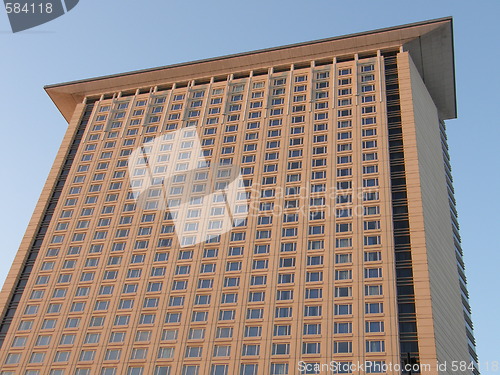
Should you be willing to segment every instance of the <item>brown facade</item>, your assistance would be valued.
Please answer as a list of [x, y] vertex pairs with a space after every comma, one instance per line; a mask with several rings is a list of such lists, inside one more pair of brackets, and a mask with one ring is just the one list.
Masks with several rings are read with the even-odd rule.
[[337, 364], [368, 364], [387, 374], [405, 373], [395, 366], [408, 362], [433, 365], [426, 373], [459, 373], [435, 369], [436, 361], [476, 362], [466, 293], [454, 207], [450, 206], [444, 120], [455, 117], [453, 62], [450, 18], [372, 32], [203, 61], [47, 87], [48, 92], [70, 125], [0, 298], [0, 374], [46, 375], [297, 374], [306, 366]]

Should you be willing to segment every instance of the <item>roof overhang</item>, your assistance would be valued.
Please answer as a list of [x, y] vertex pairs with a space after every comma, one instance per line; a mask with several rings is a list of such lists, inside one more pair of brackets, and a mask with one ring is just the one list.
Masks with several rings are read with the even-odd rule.
[[456, 103], [452, 22], [451, 17], [433, 20], [302, 43], [219, 57], [148, 69], [45, 86], [46, 91], [67, 121], [69, 121], [77, 104], [87, 96], [93, 96], [134, 89], [223, 75], [236, 72], [264, 69], [271, 67], [332, 57], [381, 50], [392, 49], [402, 47], [410, 53], [437, 107], [442, 119], [456, 118]]
[[403, 46], [404, 50], [409, 52], [439, 112], [440, 117], [442, 120], [457, 118], [455, 75], [453, 36], [453, 27], [451, 18], [447, 18], [440, 26], [407, 42]]

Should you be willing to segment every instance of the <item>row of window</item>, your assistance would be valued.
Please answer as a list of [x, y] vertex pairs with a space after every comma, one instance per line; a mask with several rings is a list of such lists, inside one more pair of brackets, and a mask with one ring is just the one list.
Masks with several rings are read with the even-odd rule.
[[[303, 324], [303, 336], [316, 335], [321, 335], [322, 331], [322, 323], [307, 322]], [[365, 322], [365, 333], [384, 333], [384, 322], [375, 320]], [[334, 335], [352, 334], [352, 322], [334, 322]], [[278, 337], [291, 336], [292, 329], [291, 325], [283, 324], [275, 324], [273, 330], [273, 336]], [[233, 327], [229, 327], [225, 326], [216, 328], [215, 338], [223, 340], [233, 338]], [[262, 336], [262, 326], [245, 326], [243, 334], [245, 338], [257, 338]], [[205, 340], [205, 328], [198, 327], [189, 329], [188, 340]], [[110, 335], [108, 343], [113, 344], [124, 344], [127, 333], [120, 331], [113, 331]], [[148, 330], [137, 330], [133, 342], [147, 342], [151, 340], [152, 335], [152, 331]], [[177, 341], [178, 337], [178, 330], [166, 329], [162, 331], [160, 341]], [[66, 333], [61, 336], [58, 346], [75, 345], [76, 334]], [[91, 332], [86, 334], [83, 344], [99, 344], [102, 333]], [[35, 343], [35, 347], [44, 346], [49, 346], [52, 341], [52, 336], [43, 334], [38, 336]], [[14, 348], [24, 348], [28, 341], [28, 336], [16, 336], [13, 341], [11, 346]], [[94, 319], [92, 327], [99, 326], [103, 321], [102, 317]]]
[[[310, 235], [325, 234], [325, 225], [309, 225], [307, 233]], [[293, 237], [298, 235], [298, 227], [286, 227], [282, 229], [281, 237]], [[299, 213], [286, 213], [283, 218], [283, 223], [295, 223], [299, 221]], [[273, 235], [271, 230], [257, 229], [255, 236], [256, 239], [268, 239]], [[325, 219], [325, 211], [311, 211], [309, 214], [309, 221], [321, 220]], [[364, 236], [364, 246], [380, 244], [380, 237], [374, 236]], [[183, 228], [184, 232], [194, 231], [198, 231], [199, 227], [199, 221], [185, 223]], [[99, 230], [94, 232], [94, 234], [91, 239], [96, 240], [105, 240], [108, 236], [108, 230]], [[153, 231], [153, 227], [138, 227], [136, 236], [150, 236]], [[87, 236], [87, 232], [78, 232], [71, 235], [71, 242], [80, 242], [85, 240]], [[223, 220], [208, 220], [208, 229], [219, 229], [223, 227]], [[233, 232], [231, 235], [231, 241], [241, 241], [246, 239], [246, 232]], [[225, 215], [225, 211], [224, 207], [215, 207], [210, 210], [210, 217]], [[130, 234], [130, 229], [117, 229], [114, 238], [127, 238]], [[272, 224], [273, 216], [259, 216], [259, 225], [267, 225]], [[335, 247], [349, 247], [350, 239], [337, 238]], [[55, 244], [63, 242], [64, 238], [63, 234], [53, 235], [51, 244]], [[378, 193], [364, 193], [365, 200], [369, 201], [378, 199]], [[336, 209], [337, 217], [345, 217], [347, 208]], [[100, 219], [97, 226], [109, 226], [110, 222], [105, 219]], [[56, 231], [62, 231], [67, 229], [65, 222], [57, 226]], [[166, 240], [161, 239], [157, 247], [165, 247]], [[246, 226], [246, 221], [242, 218], [237, 227]], [[263, 211], [267, 210], [266, 203], [263, 203]], [[324, 198], [315, 198], [315, 200], [324, 201]], [[326, 204], [322, 201], [321, 205]], [[195, 215], [190, 218], [196, 218]], [[102, 225], [103, 222], [108, 224]], [[376, 199], [368, 199], [374, 197]]]
[[[230, 100], [226, 104], [226, 108], [222, 112], [220, 106], [213, 107], [209, 107], [207, 113], [207, 124], [214, 124], [218, 123], [218, 117], [209, 117], [223, 113], [227, 115], [227, 121], [235, 121], [239, 120], [239, 115], [232, 115], [231, 112], [237, 112], [242, 110], [242, 105], [236, 102], [243, 100], [243, 94], [239, 94], [230, 96]], [[181, 112], [183, 105], [179, 103], [175, 103], [171, 105], [171, 111], [165, 120], [172, 121], [183, 119], [191, 120], [202, 115], [200, 110], [195, 108], [202, 108], [203, 100], [191, 100], [183, 115]], [[375, 101], [375, 96], [371, 93], [375, 91], [375, 84], [365, 84], [374, 80], [374, 75], [367, 75], [362, 77], [361, 93], [366, 94], [361, 97], [361, 104], [370, 103]], [[338, 90], [338, 94], [341, 98], [337, 102], [338, 106], [345, 106], [352, 105], [352, 98], [343, 98], [341, 96], [352, 95], [352, 89], [344, 86], [352, 84], [350, 78], [339, 79], [338, 84], [342, 87]], [[155, 106], [150, 109], [146, 115], [147, 120], [146, 125], [159, 123], [164, 106]], [[280, 96], [285, 94], [286, 88], [276, 88], [272, 90], [269, 105], [274, 106], [279, 106], [284, 104], [284, 98]], [[248, 115], [249, 119], [262, 117], [260, 111], [252, 111], [263, 107], [263, 101], [251, 101], [249, 107], [250, 111]], [[111, 129], [121, 127], [122, 120], [126, 115], [126, 111], [112, 113], [110, 117], [111, 125]], [[266, 110], [268, 116], [278, 116], [283, 114], [283, 108], [272, 108]], [[316, 100], [328, 99], [329, 91], [318, 91], [313, 94]], [[129, 114], [133, 117], [142, 117], [146, 114], [144, 109], [136, 109]], [[306, 94], [293, 96], [293, 103], [298, 103], [306, 101]], [[315, 110], [327, 109], [329, 102], [319, 102], [314, 105]], [[316, 83], [316, 90], [321, 90], [329, 87], [329, 82], [325, 81]], [[300, 85], [293, 88], [293, 93], [299, 93], [307, 91], [307, 85]], [[294, 105], [292, 108], [292, 113], [306, 110], [304, 105]], [[251, 99], [261, 98], [265, 95], [263, 91], [251, 93]], [[108, 115], [102, 114], [98, 114], [95, 121], [99, 122], [108, 120]], [[211, 98], [210, 105], [218, 105], [222, 103], [222, 98]], [[136, 118], [130, 121], [130, 126], [140, 125], [142, 119]], [[374, 108], [365, 112], [362, 108], [362, 113], [374, 113]], [[346, 116], [339, 111], [339, 117]], [[97, 127], [103, 126], [98, 123]]]
[[[289, 366], [289, 363], [270, 363], [268, 375], [287, 375], [293, 373], [295, 364]], [[302, 361], [299, 363], [301, 374], [319, 374], [325, 370], [325, 366], [319, 363]], [[385, 363], [385, 361], [366, 361], [365, 364], [366, 373], [385, 373], [388, 367]], [[256, 375], [261, 374], [258, 364], [248, 363], [243, 363], [239, 365], [239, 375]], [[55, 369], [51, 370], [50, 375], [90, 375], [92, 371], [88, 368], [82, 368], [80, 367], [70, 373], [63, 369]], [[335, 373], [344, 374], [350, 374], [356, 366], [351, 362], [341, 361], [335, 363]], [[229, 364], [213, 364], [210, 368], [210, 375], [229, 375]], [[200, 365], [188, 365], [182, 365], [181, 375], [200, 375]], [[146, 375], [143, 367], [135, 365], [127, 367], [126, 375]], [[160, 365], [155, 367], [153, 375], [171, 375], [171, 366]], [[104, 367], [100, 370], [99, 375], [118, 375], [118, 370], [114, 367]], [[26, 370], [22, 375], [40, 375], [40, 370]], [[0, 372], [1, 375], [14, 375], [14, 371], [7, 370]], [[329, 364], [327, 364], [326, 371], [330, 370]], [[232, 374], [237, 374], [233, 371]]]
[[[135, 102], [135, 107], [142, 107], [148, 104], [153, 105], [160, 105], [166, 102], [166, 96], [155, 96], [152, 101], [144, 99], [140, 99]], [[361, 76], [361, 82], [373, 81], [376, 78], [370, 73], [374, 71], [374, 66], [371, 64], [367, 65], [363, 65], [360, 70], [360, 73], [365, 74]], [[190, 94], [191, 99], [194, 100], [205, 97], [205, 90], [198, 90], [194, 89]], [[315, 73], [315, 80], [324, 80], [330, 78], [330, 71], [320, 71]], [[282, 77], [272, 79], [272, 86], [282, 86], [286, 84], [287, 78]], [[231, 85], [229, 91], [235, 93], [242, 92], [244, 89], [244, 84], [236, 84]], [[295, 83], [299, 83], [308, 81], [308, 75], [306, 74], [293, 76], [293, 80]], [[343, 68], [338, 70], [338, 76], [347, 76], [352, 74], [351, 68]], [[123, 110], [128, 108], [129, 103], [124, 101], [117, 104], [115, 110]], [[211, 93], [214, 96], [224, 95], [224, 88], [214, 88]], [[259, 82], [254, 82], [252, 86], [253, 89], [262, 89], [265, 85], [264, 80]], [[181, 101], [185, 99], [185, 94], [174, 94], [172, 100], [175, 102]], [[107, 112], [111, 109], [111, 105], [104, 105], [99, 108], [99, 113]], [[344, 81], [349, 78], [341, 78], [338, 84], [344, 84], [351, 81]]]
[[[183, 160], [193, 158], [192, 151], [194, 143], [192, 140], [188, 142], [182, 142], [180, 146], [187, 151], [179, 151], [177, 155], [177, 160]], [[280, 148], [281, 144], [281, 140], [270, 140], [266, 142], [266, 149]], [[289, 146], [298, 146], [302, 145], [304, 141], [303, 137], [289, 138]], [[352, 132], [347, 131], [345, 132], [340, 132], [336, 135], [338, 140], [349, 140], [352, 136]], [[363, 149], [376, 147], [376, 140], [362, 141], [361, 145]], [[376, 135], [376, 128], [364, 129], [362, 133], [363, 137], [370, 137]], [[318, 135], [313, 137], [313, 143], [322, 143], [327, 141], [327, 135]], [[234, 146], [224, 146], [220, 149], [222, 155], [234, 153]], [[141, 155], [135, 162], [136, 165], [146, 165], [149, 160], [145, 156]], [[81, 162], [90, 162], [93, 158], [94, 154], [90, 153], [84, 153], [81, 158]], [[270, 130], [268, 133], [268, 138], [281, 137], [281, 130]], [[210, 146], [215, 144], [215, 138], [207, 138], [202, 140], [202, 146]], [[211, 156], [213, 151], [211, 148], [200, 151], [199, 158]], [[110, 151], [100, 153], [100, 160], [110, 159], [113, 153]], [[258, 138], [259, 133], [249, 133], [245, 136], [247, 140], [251, 139], [253, 140]], [[174, 146], [171, 144], [165, 144], [160, 147], [160, 151], [168, 151]], [[142, 149], [144, 155], [150, 154], [152, 150], [152, 146], [147, 146]], [[166, 154], [157, 154], [162, 157], [162, 162], [170, 160], [170, 156], [167, 152]], [[251, 151], [251, 147], [257, 147], [257, 144], [246, 144], [245, 152]], [[236, 136], [225, 137], [225, 140], [231, 143], [236, 141]], [[105, 174], [97, 174], [97, 180], [104, 180]], [[100, 169], [106, 169], [110, 164], [99, 164]], [[315, 154], [327, 152], [314, 152], [318, 149], [313, 147], [312, 152]], [[123, 154], [124, 149], [120, 156], [129, 156]], [[375, 142], [372, 146], [368, 142]], [[291, 157], [296, 157], [301, 155], [288, 156]], [[131, 149], [126, 153], [132, 153]], [[134, 171], [134, 176], [138, 173]], [[114, 178], [118, 178], [115, 174]], [[76, 181], [78, 183], [84, 181]], [[341, 152], [341, 150], [336, 151]]]
[[[308, 245], [308, 251], [324, 250], [324, 240], [309, 240]], [[227, 257], [243, 256], [244, 246], [230, 246], [227, 251]], [[259, 244], [254, 246], [253, 254], [258, 255], [264, 255], [269, 254], [270, 244]], [[240, 271], [242, 267], [242, 261], [226, 261], [225, 266], [225, 271]], [[280, 248], [281, 253], [296, 252], [297, 242], [283, 242]], [[335, 255], [335, 262], [339, 264], [352, 262], [351, 253], [344, 253]], [[381, 251], [365, 251], [365, 261], [379, 261], [381, 257]], [[295, 258], [280, 257], [279, 268], [295, 267]], [[165, 276], [167, 268], [163, 266], [152, 266], [150, 270], [150, 276]], [[352, 247], [352, 238], [336, 238], [336, 248]], [[194, 250], [181, 250], [176, 254], [179, 261], [192, 259]], [[200, 273], [215, 273], [216, 263], [202, 263], [200, 267]], [[365, 236], [365, 246], [380, 245], [380, 235]], [[139, 265], [144, 263], [146, 255], [142, 253], [138, 254], [132, 254], [129, 263]], [[97, 257], [86, 258], [84, 268], [98, 267], [101, 259]], [[117, 266], [121, 264], [122, 256], [114, 255], [108, 257], [106, 266]], [[203, 255], [204, 259], [214, 258], [218, 256], [218, 248], [204, 249]], [[47, 271], [54, 272], [55, 261], [46, 261], [41, 264], [40, 272]], [[157, 252], [154, 256], [153, 262], [163, 262], [168, 261], [169, 253], [165, 252]], [[307, 265], [322, 265], [322, 256], [307, 256]], [[51, 275], [42, 274], [37, 277], [35, 285], [48, 285]], [[180, 265], [174, 270], [175, 275], [189, 274], [191, 267], [187, 265]], [[78, 256], [81, 252], [82, 246], [72, 246], [67, 249], [67, 256]], [[81, 274], [80, 281], [94, 281], [95, 273], [91, 271], [85, 271]], [[380, 221], [365, 221], [365, 230], [380, 229]], [[135, 267], [128, 270], [127, 277], [141, 277], [143, 269]], [[66, 259], [63, 264], [62, 269], [72, 269], [76, 267], [76, 259]], [[253, 269], [267, 269], [265, 259], [254, 260]], [[104, 277], [105, 280], [116, 280], [118, 270], [107, 270]], [[351, 230], [351, 223], [338, 223], [335, 228], [341, 232]], [[101, 254], [104, 245], [100, 245], [91, 245], [89, 254]], [[60, 248], [49, 248], [46, 253], [46, 257], [58, 257]], [[64, 273], [59, 276], [58, 283], [70, 282], [73, 275]], [[111, 252], [125, 250], [125, 243], [114, 243]]]
[[[327, 158], [315, 158], [310, 161], [312, 168], [327, 166]], [[287, 163], [287, 170], [303, 169], [303, 161], [291, 161]], [[242, 155], [241, 164], [252, 163], [256, 162], [256, 154]], [[135, 168], [132, 172], [133, 177], [142, 176], [148, 174], [148, 168]], [[262, 167], [264, 173], [276, 172], [278, 168], [277, 164], [266, 164]], [[337, 168], [337, 177], [348, 176], [352, 175], [352, 169], [341, 168]], [[363, 174], [375, 173], [379, 170], [376, 165], [367, 165], [363, 167]], [[216, 178], [227, 178], [231, 176], [231, 170], [222, 169], [217, 171]], [[344, 164], [352, 162], [352, 156], [337, 156], [337, 164]], [[167, 166], [156, 166], [152, 171], [154, 175], [166, 174]], [[289, 158], [302, 157], [303, 149], [294, 149], [289, 151]], [[208, 180], [208, 172], [197, 172], [194, 179], [196, 181]], [[100, 172], [93, 175], [92, 180], [93, 182], [106, 180], [106, 173]], [[122, 182], [112, 182], [109, 186], [109, 190], [118, 190], [122, 188]], [[114, 171], [112, 179], [121, 178], [126, 176], [126, 171]], [[74, 186], [70, 188], [69, 194], [78, 194], [82, 193], [82, 187]], [[82, 183], [86, 180], [84, 175], [79, 175], [74, 178], [73, 183], [78, 184]], [[86, 197], [85, 204], [91, 204], [97, 202], [97, 196]], [[97, 192], [101, 190], [101, 185], [91, 185], [88, 192]], [[229, 147], [230, 152], [223, 151], [227, 148], [222, 149], [224, 156], [233, 152], [235, 147]], [[170, 190], [170, 194], [180, 194], [184, 190], [174, 191]], [[73, 200], [69, 201], [70, 205], [76, 204], [76, 198], [72, 198]], [[178, 171], [179, 164], [172, 166]], [[266, 158], [273, 157], [268, 152]], [[192, 192], [200, 192], [196, 189], [192, 188]], [[179, 189], [184, 187], [180, 186], [174, 189]], [[199, 187], [205, 185], [195, 185]], [[268, 160], [277, 160], [275, 159], [265, 159]]]
[[[165, 129], [160, 129], [157, 125], [144, 127], [145, 133], [155, 133], [162, 130], [168, 131], [178, 129], [178, 123], [170, 123], [165, 125]], [[89, 136], [89, 142], [99, 140], [100, 134], [95, 132], [104, 130], [104, 124], [93, 125], [92, 132]], [[352, 120], [348, 119], [342, 119], [337, 122], [337, 128], [340, 129], [352, 127]], [[373, 116], [363, 116], [361, 120], [361, 125], [371, 125], [376, 123], [376, 118]], [[283, 118], [269, 119], [268, 127], [275, 127], [283, 125]], [[260, 121], [253, 121], [246, 124], [246, 130], [255, 130], [260, 128]], [[215, 135], [220, 127], [205, 127], [203, 135]], [[317, 123], [312, 125], [315, 132], [327, 130], [327, 123]], [[304, 126], [292, 126], [290, 129], [290, 134], [300, 134], [304, 132]], [[230, 124], [223, 127], [226, 133], [236, 132], [239, 126], [235, 124]], [[134, 136], [139, 134], [140, 127], [132, 127], [127, 130], [126, 136]], [[195, 130], [186, 130], [182, 133], [184, 138], [188, 138], [196, 136]], [[116, 141], [106, 141], [103, 145], [103, 149], [107, 149], [116, 147]], [[175, 132], [170, 132], [163, 135], [163, 140], [168, 141], [175, 138]], [[131, 146], [135, 143], [135, 139], [128, 138], [123, 141], [123, 146]], [[197, 126], [197, 121], [189, 121], [185, 129], [189, 129]], [[120, 122], [113, 122], [110, 126], [111, 129], [120, 128], [123, 124]], [[109, 131], [108, 138], [117, 138], [118, 132]], [[89, 144], [87, 151], [92, 151], [97, 148], [97, 144]], [[235, 140], [235, 136], [227, 137], [223, 139], [229, 143]], [[258, 134], [248, 133], [246, 140], [251, 140], [253, 136], [258, 137]], [[301, 122], [298, 117], [295, 122]], [[368, 114], [371, 110], [365, 110]], [[168, 144], [164, 146], [168, 149]]]
[[[334, 316], [341, 316], [352, 315], [353, 307], [352, 303], [334, 303]], [[305, 305], [303, 311], [304, 317], [320, 317], [324, 314], [322, 305]], [[383, 302], [365, 302], [364, 314], [380, 314], [384, 312]], [[276, 307], [274, 316], [276, 319], [287, 318], [292, 318], [293, 307], [286, 306], [284, 307]], [[189, 320], [192, 322], [202, 323], [208, 321], [209, 311], [193, 311]], [[235, 319], [236, 310], [226, 309], [218, 311], [217, 320], [222, 321], [230, 321]], [[131, 315], [123, 314], [118, 314], [113, 319], [113, 326], [117, 327], [122, 326], [126, 326], [130, 323]], [[181, 323], [182, 312], [166, 312], [164, 324]], [[262, 308], [247, 308], [246, 319], [262, 319], [264, 311]], [[68, 317], [64, 324], [64, 329], [80, 328], [81, 324], [81, 317]], [[140, 315], [139, 324], [154, 324], [156, 320], [156, 314], [149, 314], [145, 313]], [[89, 327], [102, 327], [107, 316], [95, 316], [90, 319]], [[22, 320], [17, 331], [27, 331], [33, 328], [33, 320]], [[53, 329], [56, 327], [57, 319], [45, 319], [41, 329]], [[260, 296], [265, 292], [255, 292], [255, 295]], [[257, 302], [262, 302], [259, 297]]]
[[[365, 353], [381, 353], [385, 352], [385, 340], [366, 340]], [[333, 354], [347, 354], [352, 353], [352, 341], [335, 341], [333, 344]], [[305, 355], [310, 354], [321, 354], [321, 342], [303, 342], [301, 353]], [[242, 344], [241, 357], [250, 356], [259, 356], [261, 344]], [[290, 355], [290, 343], [273, 343], [271, 350], [271, 355]], [[148, 360], [149, 348], [132, 348], [130, 355], [129, 360]], [[184, 358], [201, 358], [203, 355], [203, 346], [187, 346], [184, 352]], [[215, 345], [212, 354], [213, 357], [229, 357], [231, 354], [231, 345]], [[95, 360], [96, 354], [96, 350], [86, 349], [80, 351], [78, 358], [78, 362], [91, 362]], [[105, 353], [104, 361], [118, 361], [122, 359], [122, 349], [108, 349]], [[156, 357], [158, 359], [172, 359], [174, 356], [174, 347], [159, 347]], [[46, 356], [46, 352], [32, 352], [28, 359], [27, 363], [32, 364], [40, 364], [45, 362]], [[69, 362], [71, 351], [58, 351], [55, 355], [53, 363]], [[22, 353], [11, 353], [7, 356], [5, 364], [10, 365], [18, 364], [21, 361]]]
[[[258, 259], [251, 262], [252, 270], [268, 270], [268, 259]], [[241, 271], [243, 263], [240, 261], [226, 261], [225, 271], [230, 272]], [[167, 267], [152, 267], [150, 270], [150, 277], [165, 277]], [[278, 268], [284, 268], [295, 267], [295, 258], [280, 258]], [[91, 271], [83, 271], [80, 275], [79, 282], [86, 282], [94, 281], [95, 277], [95, 272]], [[110, 281], [117, 280], [119, 270], [105, 270], [103, 276], [103, 280]], [[128, 269], [126, 278], [130, 279], [142, 277], [142, 268], [131, 268]], [[35, 282], [36, 286], [47, 285], [51, 279], [51, 275], [39, 275]], [[177, 266], [173, 274], [176, 275], [189, 275], [190, 267], [186, 265]], [[215, 273], [216, 264], [202, 264], [200, 274], [209, 273]], [[69, 283], [72, 278], [72, 273], [62, 274], [57, 278], [57, 283]], [[88, 264], [92, 267], [96, 267], [98, 262], [98, 258], [89, 258]], [[172, 290], [186, 289], [181, 287], [181, 281], [175, 280], [176, 284], [172, 286]], [[365, 278], [375, 277], [372, 273], [372, 268], [366, 268]], [[380, 252], [365, 252], [365, 258], [374, 255], [380, 257]], [[314, 272], [306, 272], [306, 281], [309, 281], [309, 278], [314, 278]], [[343, 270], [338, 270], [335, 272], [343, 272]]]
[[[303, 330], [302, 334], [306, 336], [313, 335], [321, 335], [322, 331], [322, 323], [303, 323]], [[365, 321], [365, 333], [384, 333], [384, 321]], [[273, 329], [273, 337], [291, 336], [292, 326], [285, 324], [276, 324]], [[336, 322], [334, 325], [334, 335], [352, 333], [352, 322]], [[153, 334], [152, 330], [137, 330], [133, 342], [148, 342], [152, 340]], [[205, 340], [206, 329], [197, 327], [189, 329], [188, 340]], [[257, 337], [261, 337], [262, 333], [262, 326], [245, 326], [243, 337], [248, 338]], [[233, 336], [233, 327], [218, 327], [215, 336], [216, 339], [231, 339]], [[109, 338], [109, 343], [116, 344], [124, 343], [127, 333], [125, 332], [112, 332]], [[101, 340], [101, 333], [92, 332], [86, 334], [83, 344], [98, 344]], [[161, 341], [176, 341], [178, 337], [178, 330], [162, 330]], [[35, 343], [35, 347], [48, 346], [52, 343], [52, 336], [43, 334], [38, 336]], [[16, 348], [24, 348], [27, 344], [28, 340], [28, 336], [16, 336], [13, 341], [11, 347]], [[59, 345], [74, 345], [75, 341], [76, 335], [72, 334], [64, 334], [59, 341]]]
[[[185, 113], [181, 112], [182, 108], [182, 104], [171, 104], [171, 110], [166, 118], [169, 121], [174, 121], [182, 119], [193, 119], [202, 116], [200, 108], [203, 104], [203, 100], [196, 100], [190, 102], [189, 106], [185, 108]], [[207, 116], [216, 116], [222, 113], [227, 114], [227, 121], [234, 121], [239, 120], [239, 116], [235, 117], [230, 113], [234, 112], [238, 112], [242, 110], [242, 105], [236, 102], [243, 100], [243, 94], [230, 96], [230, 100], [225, 104], [226, 108], [223, 112], [220, 106], [213, 107], [209, 107], [207, 111]], [[266, 116], [278, 116], [283, 114], [285, 108], [272, 108], [284, 104], [284, 97], [280, 97], [286, 93], [286, 88], [277, 88], [272, 90], [269, 104], [273, 107], [266, 109]], [[351, 98], [343, 98], [341, 96], [352, 95], [352, 89], [344, 86], [351, 84], [350, 78], [339, 79], [338, 83], [342, 88], [338, 90], [338, 94], [341, 98], [337, 100], [338, 106], [347, 106], [353, 104]], [[154, 124], [160, 122], [164, 106], [155, 106], [150, 109], [146, 116], [147, 120], [147, 124]], [[375, 92], [375, 85], [371, 84], [363, 84], [361, 87], [361, 92], [368, 95], [361, 96], [361, 104], [369, 103], [375, 101], [374, 95], [370, 93]], [[249, 119], [262, 117], [260, 111], [254, 111], [263, 107], [263, 101], [253, 101], [249, 103]], [[112, 122], [111, 128], [117, 128], [121, 126], [117, 125], [126, 117], [126, 111], [113, 113], [109, 118]], [[329, 91], [315, 91], [313, 97], [317, 100], [329, 99]], [[142, 117], [146, 114], [144, 109], [135, 109], [130, 114], [131, 117]], [[307, 91], [307, 85], [293, 86], [293, 91], [295, 94]], [[316, 90], [328, 89], [329, 85], [328, 81], [316, 83]], [[306, 100], [306, 94], [293, 96], [293, 103], [299, 103]], [[328, 102], [315, 103], [314, 108], [319, 110], [328, 108]], [[292, 113], [307, 110], [303, 104], [296, 106], [292, 106]], [[108, 115], [102, 114], [98, 114], [95, 120], [96, 122], [107, 121]], [[255, 99], [264, 97], [264, 92], [252, 92], [251, 98]], [[222, 103], [222, 98], [212, 98], [210, 104], [213, 105], [218, 105]], [[373, 81], [373, 75], [362, 76], [364, 83]], [[139, 125], [142, 121], [137, 118], [130, 121], [130, 126]], [[207, 124], [218, 123], [218, 117], [212, 117], [208, 119]]]
[[[294, 289], [282, 289], [276, 291], [275, 301], [288, 301], [294, 299]], [[323, 299], [323, 288], [305, 288], [305, 299]], [[223, 292], [219, 304], [229, 304], [238, 303], [239, 293]], [[247, 302], [263, 302], [266, 297], [266, 291], [249, 291]], [[365, 296], [382, 296], [382, 285], [365, 285]], [[364, 279], [382, 278], [382, 268], [368, 268], [364, 270]], [[305, 276], [306, 283], [312, 283], [323, 282], [323, 272], [307, 272]], [[158, 308], [160, 303], [160, 297], [145, 297], [141, 308]], [[348, 286], [334, 288], [336, 298], [347, 297], [352, 297], [352, 287]], [[352, 280], [352, 270], [336, 270], [335, 275], [335, 281]], [[110, 307], [111, 301], [107, 300], [96, 300], [93, 311], [107, 311]], [[63, 304], [53, 302], [48, 305], [45, 314], [59, 314], [63, 309]], [[211, 295], [196, 295], [194, 306], [209, 305], [211, 301]], [[267, 275], [251, 276], [251, 286], [264, 286], [267, 282]], [[295, 282], [294, 274], [279, 274], [278, 279], [278, 284], [291, 284]], [[174, 296], [170, 297], [168, 307], [184, 306], [185, 296]], [[147, 287], [147, 293], [157, 293], [162, 291], [163, 286], [162, 282], [150, 282]], [[24, 315], [37, 315], [40, 311], [40, 305], [28, 304], [24, 310]], [[71, 303], [70, 312], [81, 312], [85, 310], [87, 303], [83, 301]], [[133, 309], [135, 301], [131, 299], [121, 299], [119, 303], [118, 309]], [[124, 284], [121, 294], [135, 294], [138, 288], [138, 284]], [[114, 290], [114, 285], [106, 285], [100, 287], [99, 296], [107, 296], [112, 294]], [[187, 281], [173, 281], [172, 291], [185, 290], [187, 286]], [[55, 289], [51, 298], [66, 298], [67, 289]], [[227, 278], [223, 287], [239, 287], [239, 279]], [[31, 300], [42, 299], [44, 290], [34, 290], [31, 295]], [[83, 291], [78, 289], [76, 297], [83, 297]]]

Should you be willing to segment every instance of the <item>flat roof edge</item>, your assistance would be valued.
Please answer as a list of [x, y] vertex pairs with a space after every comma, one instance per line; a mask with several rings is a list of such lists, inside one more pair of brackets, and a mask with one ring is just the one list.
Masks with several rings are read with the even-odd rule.
[[152, 72], [172, 68], [199, 64], [209, 62], [213, 62], [238, 57], [242, 57], [257, 54], [304, 46], [357, 37], [380, 33], [390, 31], [394, 31], [402, 29], [433, 24], [452, 20], [451, 16], [440, 18], [384, 28], [355, 33], [347, 34], [339, 36], [320, 39], [296, 43], [275, 47], [266, 48], [257, 50], [232, 54], [197, 60], [144, 69], [136, 70], [120, 73], [101, 76], [96, 77], [45, 85], [44, 88], [46, 90], [75, 84], [86, 83], [125, 76]]
[[395, 48], [405, 48], [411, 53], [443, 119], [456, 118], [456, 97], [453, 36], [453, 17], [444, 17], [435, 19], [333, 37], [216, 57], [121, 73], [43, 86], [45, 91], [68, 122], [77, 103], [87, 96], [97, 96], [112, 92], [117, 92], [188, 81], [240, 72], [244, 72], [315, 60], [321, 61], [334, 56], [345, 56], [378, 50], [391, 50]]

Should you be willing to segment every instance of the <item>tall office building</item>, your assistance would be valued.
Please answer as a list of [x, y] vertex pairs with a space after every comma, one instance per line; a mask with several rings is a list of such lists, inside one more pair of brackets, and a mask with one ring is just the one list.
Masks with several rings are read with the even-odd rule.
[[[447, 18], [368, 32], [146, 70], [49, 86], [45, 89], [70, 125], [0, 296], [0, 375], [232, 375], [344, 373], [414, 374], [399, 365], [421, 364], [423, 374], [477, 374], [476, 358], [452, 184], [444, 121], [456, 117], [452, 20]], [[435, 361], [448, 364], [438, 369]]]

